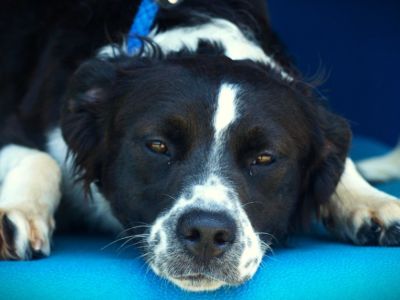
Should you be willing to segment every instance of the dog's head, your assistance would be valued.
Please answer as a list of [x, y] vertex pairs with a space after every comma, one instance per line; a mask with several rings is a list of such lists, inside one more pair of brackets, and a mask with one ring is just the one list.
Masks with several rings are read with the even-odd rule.
[[348, 126], [342, 119], [329, 113], [311, 97], [273, 76], [261, 66], [249, 61], [233, 61], [228, 58], [206, 56], [193, 58], [172, 58], [159, 61], [143, 58], [120, 58], [114, 61], [93, 60], [83, 65], [76, 73], [66, 98], [62, 119], [63, 136], [74, 155], [77, 167], [86, 186], [95, 183], [111, 205], [114, 214], [125, 227], [140, 233], [134, 226], [141, 223], [150, 224], [145, 236], [145, 255], [154, 272], [188, 290], [212, 290], [226, 284], [233, 285], [240, 284], [253, 276], [260, 264], [264, 251], [269, 248], [273, 237], [281, 238], [286, 235], [293, 220], [304, 208], [313, 209], [332, 194], [341, 174], [349, 140]]

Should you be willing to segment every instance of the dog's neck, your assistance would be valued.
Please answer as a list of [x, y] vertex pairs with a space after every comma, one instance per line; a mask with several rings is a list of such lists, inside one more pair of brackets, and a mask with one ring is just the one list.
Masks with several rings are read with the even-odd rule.
[[208, 22], [198, 25], [180, 27], [176, 27], [163, 32], [159, 32], [157, 27], [151, 32], [149, 37], [161, 48], [164, 54], [181, 51], [185, 48], [192, 52], [196, 52], [201, 41], [206, 41], [219, 46], [223, 49], [224, 55], [234, 60], [244, 60], [246, 59], [265, 64], [279, 73], [283, 79], [289, 80], [293, 80], [291, 76], [270, 56], [265, 53], [265, 52], [255, 39], [252, 39], [231, 22], [227, 20], [218, 18], [210, 18]]
[[[218, 47], [222, 52], [222, 54], [234, 60], [249, 60], [266, 65], [272, 70], [280, 75], [281, 79], [288, 81], [293, 81], [293, 76], [274, 58], [272, 54], [267, 53], [267, 48], [264, 44], [268, 43], [268, 38], [262, 39], [258, 33], [254, 29], [249, 26], [243, 25], [243, 21], [237, 24], [227, 18], [209, 16], [196, 12], [192, 12], [192, 18], [188, 14], [185, 20], [170, 24], [167, 11], [157, 17], [153, 30], [149, 33], [149, 38], [156, 43], [164, 55], [168, 55], [186, 50], [192, 53], [198, 53], [201, 45], [205, 42]], [[115, 47], [111, 45], [102, 48], [99, 52], [99, 56], [106, 57], [113, 57], [122, 53], [127, 54], [126, 44], [121, 47]], [[265, 31], [269, 31], [269, 27], [265, 27]], [[146, 55], [146, 51], [144, 51], [142, 55]]]

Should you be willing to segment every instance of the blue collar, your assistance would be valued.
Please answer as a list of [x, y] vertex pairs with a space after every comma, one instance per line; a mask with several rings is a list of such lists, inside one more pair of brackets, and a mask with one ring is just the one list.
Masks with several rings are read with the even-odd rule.
[[142, 0], [134, 19], [130, 29], [127, 41], [127, 50], [128, 54], [134, 54], [141, 49], [142, 45], [142, 41], [139, 37], [144, 37], [148, 35], [152, 26], [154, 22], [160, 6], [156, 2], [156, 0]]

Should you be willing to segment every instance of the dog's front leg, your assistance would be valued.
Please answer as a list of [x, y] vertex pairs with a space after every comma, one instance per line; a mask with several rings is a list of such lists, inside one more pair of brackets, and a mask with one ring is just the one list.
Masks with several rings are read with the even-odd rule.
[[60, 191], [61, 173], [60, 169], [56, 162], [47, 154], [36, 150], [14, 145], [8, 145], [0, 150], [0, 259], [29, 259], [37, 255], [50, 255], [50, 241], [54, 227], [54, 213], [59, 203], [61, 195]]
[[356, 244], [364, 245], [369, 244], [389, 245], [391, 246], [400, 245], [400, 201], [389, 195], [371, 186], [358, 172], [353, 162], [349, 159], [347, 159], [344, 172], [336, 189], [335, 193], [328, 202], [320, 207], [320, 213], [325, 226], [336, 235], [343, 240], [349, 240]]

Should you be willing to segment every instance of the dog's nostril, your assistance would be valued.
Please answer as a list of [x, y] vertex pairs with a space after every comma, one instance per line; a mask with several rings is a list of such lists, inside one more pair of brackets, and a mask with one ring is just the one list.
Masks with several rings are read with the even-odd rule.
[[196, 229], [192, 229], [188, 232], [190, 233], [186, 235], [185, 236], [184, 238], [192, 242], [195, 242], [199, 240], [201, 236], [200, 235], [200, 231]]
[[226, 214], [218, 212], [208, 212], [199, 210], [195, 210], [184, 214], [178, 219], [177, 230], [178, 237], [181, 242], [188, 251], [192, 255], [203, 260], [207, 260], [222, 255], [235, 240], [236, 228], [235, 222]]
[[219, 246], [223, 246], [227, 244], [229, 241], [229, 233], [225, 231], [220, 231], [216, 233], [214, 237], [214, 243]]

